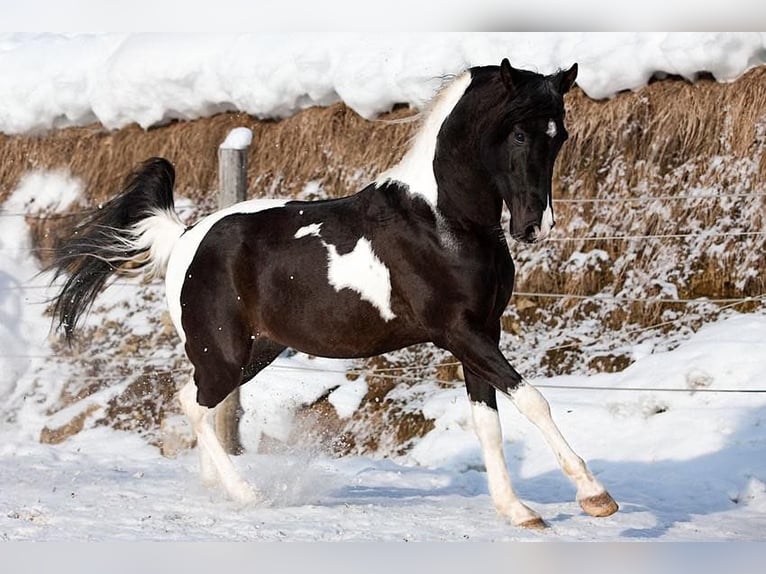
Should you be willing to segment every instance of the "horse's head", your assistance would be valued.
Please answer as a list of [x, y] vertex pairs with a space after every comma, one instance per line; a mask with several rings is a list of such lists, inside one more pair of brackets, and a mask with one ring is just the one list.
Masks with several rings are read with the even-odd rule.
[[465, 78], [463, 92], [441, 127], [434, 167], [440, 187], [440, 200], [447, 209], [447, 202], [452, 202], [452, 212], [460, 211], [473, 221], [489, 223], [485, 216], [491, 213], [496, 221], [502, 201], [506, 203], [511, 214], [510, 233], [513, 238], [530, 243], [546, 237], [554, 225], [551, 195], [551, 183], [555, 159], [568, 136], [564, 123], [565, 113], [563, 95], [573, 86], [577, 73], [577, 63], [567, 70], [547, 76], [513, 68], [505, 58], [499, 66], [478, 67], [470, 69], [470, 82]]
[[555, 159], [568, 135], [564, 122], [564, 110], [563, 95], [573, 86], [577, 73], [577, 63], [567, 70], [548, 76], [513, 68], [505, 58], [497, 73], [507, 94], [504, 104], [492, 109], [496, 127], [487, 134], [482, 153], [484, 163], [490, 171], [493, 184], [508, 207], [511, 215], [510, 233], [513, 238], [530, 243], [547, 237], [555, 223], [552, 206], [552, 178]]

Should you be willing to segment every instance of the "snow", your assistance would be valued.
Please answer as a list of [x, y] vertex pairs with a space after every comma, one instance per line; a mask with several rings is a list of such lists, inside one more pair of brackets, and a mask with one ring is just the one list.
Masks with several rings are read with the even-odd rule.
[[766, 62], [766, 33], [697, 32], [691, 33], [549, 33], [501, 33], [187, 34], [92, 34], [86, 35], [0, 34], [0, 131], [11, 134], [99, 122], [113, 130], [135, 122], [145, 128], [171, 120], [203, 117], [225, 111], [243, 111], [262, 118], [281, 118], [306, 108], [342, 101], [369, 119], [401, 102], [420, 108], [442, 83], [442, 79], [473, 65], [497, 64], [507, 56], [515, 66], [550, 73], [579, 62], [578, 84], [591, 98], [609, 98], [618, 92], [643, 87], [655, 73], [676, 74], [693, 80], [699, 72], [708, 72], [721, 81], [731, 81], [750, 68]]
[[81, 184], [67, 174], [59, 172], [29, 172], [21, 180], [17, 189], [2, 206], [4, 212], [0, 229], [0, 348], [2, 352], [0, 356], [0, 398], [7, 397], [12, 391], [16, 380], [22, 378], [36, 360], [25, 356], [44, 356], [46, 349], [45, 338], [50, 327], [50, 320], [43, 317], [39, 295], [49, 282], [39, 275], [39, 265], [29, 250], [33, 244], [23, 214], [40, 210], [61, 210], [76, 200], [81, 190]]
[[251, 144], [253, 135], [251, 130], [249, 128], [239, 127], [231, 130], [223, 142], [218, 146], [222, 149], [227, 149], [240, 150], [248, 148]]
[[[494, 514], [463, 389], [438, 390], [429, 398], [425, 411], [435, 418], [435, 428], [404, 458], [389, 461], [353, 456], [333, 460], [310, 450], [279, 455], [247, 454], [237, 459], [238, 468], [265, 494], [266, 502], [242, 508], [199, 484], [195, 452], [187, 452], [170, 461], [135, 436], [102, 428], [86, 431], [58, 446], [42, 445], [30, 440], [3, 440], [0, 450], [0, 531], [6, 539], [65, 540], [295, 540], [299, 541], [386, 540], [762, 540], [766, 527], [766, 433], [763, 419], [766, 395], [713, 394], [700, 389], [762, 388], [766, 365], [766, 316], [744, 315], [706, 326], [675, 351], [647, 356], [622, 373], [587, 377], [574, 375], [532, 381], [544, 389], [560, 427], [621, 504], [621, 512], [605, 520], [584, 516], [574, 501], [574, 488], [564, 479], [542, 437], [504, 401], [500, 403], [506, 454], [518, 493], [548, 519], [552, 527], [543, 533], [514, 529]], [[319, 395], [329, 386], [343, 385], [336, 361], [322, 382], [309, 386], [286, 370], [266, 371], [245, 403], [247, 411], [281, 412], [279, 391], [299, 401]], [[693, 384], [703, 372], [709, 378], [703, 387]], [[596, 392], [581, 391], [581, 386], [616, 389]], [[644, 387], [646, 392], [620, 391], [628, 387]], [[272, 433], [280, 422], [270, 421]], [[309, 360], [301, 357], [295, 368]]]
[[[325, 394], [340, 418], [352, 417], [368, 387], [364, 376], [347, 381], [348, 362], [285, 354], [243, 390], [243, 439], [248, 452], [234, 462], [267, 499], [258, 505], [239, 506], [200, 484], [195, 452], [184, 451], [171, 461], [136, 435], [100, 427], [89, 428], [57, 446], [37, 441], [64, 373], [47, 340], [51, 320], [45, 315], [46, 281], [28, 250], [31, 240], [23, 212], [58, 211], [79, 198], [80, 185], [63, 173], [29, 173], [1, 208], [0, 241], [0, 540], [351, 541], [653, 540], [672, 541], [763, 540], [766, 529], [766, 393], [754, 392], [766, 388], [766, 317], [763, 312], [729, 315], [706, 325], [671, 351], [644, 343], [626, 344], [636, 361], [622, 373], [529, 378], [543, 391], [565, 436], [621, 505], [621, 511], [605, 520], [585, 516], [574, 501], [574, 492], [539, 433], [504, 400], [499, 403], [509, 469], [519, 495], [547, 519], [552, 528], [538, 533], [513, 528], [494, 513], [464, 389], [423, 382], [417, 389], [420, 409], [435, 425], [406, 455], [383, 459], [357, 455], [334, 459], [310, 448], [269, 455], [255, 453], [260, 440], [290, 433], [294, 409]], [[101, 120], [110, 129], [136, 122], [145, 127], [174, 118], [192, 118], [235, 109], [266, 117], [283, 117], [308, 106], [343, 100], [369, 118], [400, 101], [422, 106], [446, 74], [511, 55], [513, 63], [547, 72], [579, 61], [581, 87], [595, 98], [642, 86], [657, 71], [692, 77], [707, 70], [724, 82], [765, 59], [764, 33], [505, 34], [315, 34], [294, 36], [97, 34], [68, 36], [4, 34], [0, 39], [0, 130], [9, 133], [26, 133]], [[101, 295], [110, 310], [100, 315], [147, 332], [149, 323], [121, 307], [135, 292], [115, 286]], [[605, 252], [575, 253], [572, 266], [601, 265]], [[125, 384], [117, 380], [93, 397], [101, 403]]]

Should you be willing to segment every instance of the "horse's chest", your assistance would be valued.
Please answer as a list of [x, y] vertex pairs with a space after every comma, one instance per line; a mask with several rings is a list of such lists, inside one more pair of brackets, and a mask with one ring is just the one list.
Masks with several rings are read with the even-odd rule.
[[462, 299], [464, 306], [469, 308], [476, 316], [495, 316], [505, 308], [512, 292], [514, 280], [514, 266], [510, 255], [504, 245], [498, 245], [490, 244], [465, 256], [461, 274], [459, 275], [464, 295]]

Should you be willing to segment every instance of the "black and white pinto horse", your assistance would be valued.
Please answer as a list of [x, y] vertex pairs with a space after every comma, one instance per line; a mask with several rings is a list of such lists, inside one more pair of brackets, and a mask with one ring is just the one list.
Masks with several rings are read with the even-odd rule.
[[475, 427], [485, 460], [491, 497], [498, 511], [517, 526], [544, 527], [541, 516], [518, 499], [511, 485], [503, 452], [495, 392], [504, 393], [525, 416], [541, 430], [567, 476], [575, 483], [577, 500], [588, 515], [607, 516], [618, 510], [616, 503], [562, 436], [542, 395], [515, 370], [499, 350], [500, 318], [513, 290], [514, 266], [500, 225], [503, 201], [510, 210], [510, 236], [528, 244], [546, 238], [554, 224], [551, 189], [554, 162], [566, 136], [563, 96], [574, 84], [578, 66], [547, 76], [513, 68], [506, 58], [501, 65], [470, 68], [439, 93], [403, 160], [353, 196], [316, 202], [251, 200], [220, 210], [187, 227], [175, 212], [173, 199], [174, 169], [165, 158], [149, 158], [126, 181], [124, 190], [83, 222], [58, 252], [54, 270], [69, 277], [56, 299], [55, 316], [68, 337], [112, 274], [125, 264], [165, 274], [169, 313], [194, 368], [192, 378], [179, 393], [180, 402], [195, 431], [204, 481], [219, 482], [233, 499], [248, 502], [258, 495], [241, 477], [216, 437], [212, 423], [213, 409], [233, 390], [256, 375], [288, 347], [317, 356], [344, 358], [366, 357], [429, 341], [450, 352], [462, 362]]

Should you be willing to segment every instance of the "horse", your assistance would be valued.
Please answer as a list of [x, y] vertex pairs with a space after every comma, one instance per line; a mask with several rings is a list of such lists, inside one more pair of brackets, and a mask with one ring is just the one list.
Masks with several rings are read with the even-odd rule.
[[515, 269], [501, 223], [503, 202], [510, 212], [509, 237], [526, 244], [545, 239], [555, 224], [552, 206], [553, 165], [566, 137], [564, 97], [576, 80], [578, 65], [547, 75], [512, 67], [506, 57], [500, 65], [474, 66], [454, 77], [434, 98], [401, 161], [352, 196], [316, 201], [251, 199], [213, 213], [187, 227], [173, 208], [174, 167], [167, 159], [156, 157], [144, 161], [125, 180], [122, 191], [74, 227], [74, 233], [56, 249], [53, 280], [68, 276], [54, 299], [54, 319], [68, 340], [108, 280], [119, 269], [164, 274], [169, 313], [194, 372], [177, 397], [196, 434], [203, 482], [218, 482], [232, 499], [246, 503], [258, 499], [258, 492], [240, 476], [216, 436], [212, 422], [214, 410], [234, 389], [255, 377], [287, 348], [326, 358], [363, 358], [427, 341], [450, 352], [461, 362], [472, 416], [486, 468], [491, 499], [498, 513], [517, 526], [536, 529], [547, 526], [541, 516], [519, 499], [513, 489], [504, 457], [496, 393], [504, 394], [541, 431], [576, 490], [576, 500], [589, 516], [608, 516], [619, 509], [615, 501], [569, 445], [553, 421], [547, 399], [515, 370], [499, 349], [500, 318], [512, 295]]

